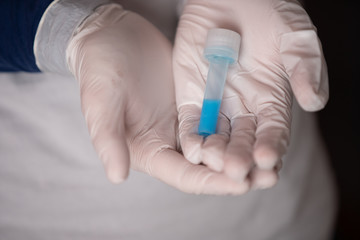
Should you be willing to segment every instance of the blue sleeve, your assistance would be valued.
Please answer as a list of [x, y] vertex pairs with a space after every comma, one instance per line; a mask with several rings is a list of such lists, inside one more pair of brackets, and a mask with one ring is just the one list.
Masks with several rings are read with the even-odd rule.
[[36, 64], [33, 49], [34, 40], [38, 25], [43, 14], [53, 0], [0, 0], [0, 71], [13, 72], [19, 71], [36, 72], [40, 71]]

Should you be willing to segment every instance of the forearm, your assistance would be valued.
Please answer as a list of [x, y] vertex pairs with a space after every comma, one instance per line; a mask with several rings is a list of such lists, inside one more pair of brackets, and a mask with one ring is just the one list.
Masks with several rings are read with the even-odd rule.
[[53, 0], [2, 0], [0, 3], [0, 27], [1, 31], [0, 38], [0, 71], [21, 71], [38, 72], [39, 70], [35, 62], [35, 58], [33, 50], [33, 44], [38, 25], [42, 16], [46, 9]]
[[95, 8], [111, 1], [105, 0], [13, 0], [5, 0], [0, 2], [0, 27], [1, 31], [0, 40], [0, 71], [20, 71], [37, 72], [41, 71], [62, 72], [60, 73], [68, 72], [65, 56], [65, 50], [69, 40], [77, 26], [88, 16], [93, 13]]

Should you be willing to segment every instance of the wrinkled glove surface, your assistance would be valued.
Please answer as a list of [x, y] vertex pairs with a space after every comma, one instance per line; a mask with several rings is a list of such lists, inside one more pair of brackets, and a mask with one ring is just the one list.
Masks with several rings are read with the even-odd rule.
[[[173, 62], [177, 106], [179, 113], [179, 134], [182, 150], [186, 158], [194, 164], [203, 163], [215, 171], [222, 172], [243, 185], [251, 185], [255, 188], [269, 188], [277, 182], [277, 173], [281, 166], [281, 158], [286, 152], [290, 137], [291, 109], [293, 93], [303, 110], [315, 111], [323, 108], [328, 100], [328, 79], [326, 65], [322, 52], [321, 44], [317, 36], [316, 30], [306, 12], [298, 2], [291, 0], [188, 0], [180, 19], [175, 42]], [[219, 117], [217, 133], [204, 139], [197, 133], [209, 62], [202, 56], [208, 30], [212, 28], [225, 28], [238, 32], [242, 37], [238, 62], [229, 69], [228, 75]]]
[[233, 181], [224, 174], [214, 172], [205, 166], [191, 164], [176, 149], [177, 115], [171, 61], [172, 48], [168, 40], [152, 25], [139, 15], [125, 10], [117, 4], [109, 4], [97, 8], [95, 12], [86, 19], [76, 31], [67, 48], [67, 61], [70, 69], [80, 84], [82, 110], [86, 120], [92, 141], [105, 167], [107, 175], [112, 182], [120, 182], [127, 178], [130, 165], [133, 169], [147, 173], [185, 192], [192, 193], [221, 194], [238, 194], [248, 191], [246, 187]]

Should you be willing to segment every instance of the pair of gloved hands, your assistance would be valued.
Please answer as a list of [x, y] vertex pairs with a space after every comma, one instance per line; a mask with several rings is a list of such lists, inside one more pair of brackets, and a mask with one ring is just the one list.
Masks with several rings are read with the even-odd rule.
[[[286, 150], [290, 136], [292, 93], [304, 110], [313, 111], [323, 108], [328, 98], [327, 72], [316, 30], [305, 11], [295, 0], [189, 0], [185, 6], [178, 26], [174, 48], [164, 36], [151, 24], [139, 15], [125, 10], [117, 4], [109, 4], [98, 7], [76, 30], [67, 47], [66, 52], [68, 66], [80, 84], [82, 108], [94, 146], [104, 164], [107, 175], [112, 182], [121, 182], [127, 178], [129, 167], [149, 174], [185, 192], [213, 194], [242, 194], [252, 188], [267, 188], [275, 185], [282, 157]], [[229, 70], [218, 125], [218, 133], [205, 139], [197, 134], [208, 64], [202, 55], [208, 29], [217, 27], [227, 28], [240, 33], [242, 39], [238, 63]], [[178, 152], [177, 137], [178, 135], [183, 155]]]

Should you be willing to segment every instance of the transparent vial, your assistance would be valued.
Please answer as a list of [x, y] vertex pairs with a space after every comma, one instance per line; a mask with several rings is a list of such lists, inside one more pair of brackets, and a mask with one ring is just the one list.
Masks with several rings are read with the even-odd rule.
[[217, 122], [220, 109], [223, 92], [227, 76], [228, 69], [230, 65], [237, 61], [241, 38], [239, 34], [231, 30], [219, 28], [209, 30], [204, 53], [205, 58], [209, 61], [209, 69], [206, 82], [206, 85], [201, 114], [198, 130], [198, 134], [205, 137], [216, 133]]

